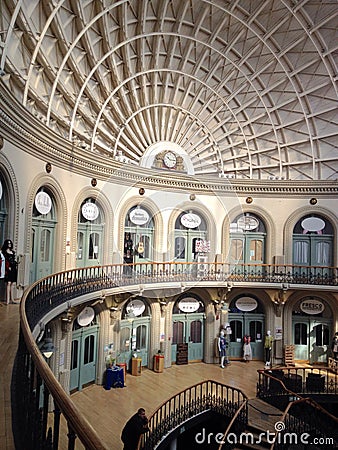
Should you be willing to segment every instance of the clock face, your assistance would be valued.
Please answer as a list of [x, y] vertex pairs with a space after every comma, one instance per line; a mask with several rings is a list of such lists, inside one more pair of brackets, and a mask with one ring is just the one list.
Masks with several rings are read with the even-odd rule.
[[163, 157], [163, 163], [164, 163], [166, 167], [171, 168], [175, 167], [176, 165], [177, 160], [176, 156], [173, 152], [169, 151], [165, 153]]

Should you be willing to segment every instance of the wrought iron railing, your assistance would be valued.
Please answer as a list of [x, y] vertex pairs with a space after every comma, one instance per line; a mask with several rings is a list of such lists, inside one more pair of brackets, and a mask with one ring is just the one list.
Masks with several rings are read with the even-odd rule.
[[[279, 421], [280, 427], [271, 449], [284, 449], [286, 444], [304, 444], [301, 440], [303, 433], [309, 445], [315, 442], [326, 442], [325, 448], [329, 448], [329, 441], [333, 447], [338, 446], [338, 419], [318, 404], [319, 399], [318, 395], [327, 396], [326, 401], [330, 405], [329, 395], [336, 398], [338, 391], [337, 374], [325, 367], [309, 368], [279, 368], [272, 370], [258, 370], [257, 396], [261, 399], [283, 411]], [[297, 442], [287, 442], [288, 439], [300, 439]], [[308, 396], [314, 395], [315, 401]]]
[[228, 263], [191, 263], [169, 262], [167, 263], [140, 263], [124, 265], [118, 264], [90, 267], [70, 270], [52, 275], [41, 280], [33, 285], [28, 294], [25, 313], [32, 330], [41, 318], [56, 307], [65, 302], [84, 294], [114, 287], [138, 284], [177, 282], [181, 283], [211, 281], [229, 283], [264, 283], [275, 284], [277, 288], [288, 288], [291, 284], [296, 286], [306, 284], [323, 286], [338, 286], [338, 268], [295, 266], [290, 265], [250, 264], [240, 264], [236, 266]]
[[217, 381], [207, 380], [190, 387], [180, 392], [163, 403], [149, 419], [149, 431], [140, 437], [139, 450], [151, 450], [157, 447], [166, 436], [171, 432], [203, 412], [210, 411], [217, 413], [229, 419], [229, 423], [238, 410], [240, 410], [236, 420], [242, 430], [247, 426], [248, 418], [247, 397], [239, 389], [216, 382]]
[[[24, 293], [20, 307], [20, 328], [19, 345], [13, 371], [12, 384], [13, 412], [13, 426], [16, 449], [21, 450], [58, 449], [60, 422], [60, 415], [64, 416], [69, 428], [67, 437], [69, 450], [75, 448], [75, 438], [79, 438], [86, 449], [104, 450], [105, 446], [95, 432], [79, 413], [69, 397], [55, 378], [47, 363], [43, 358], [32, 335], [32, 331], [46, 315], [62, 305], [66, 306], [70, 300], [85, 294], [115, 287], [139, 284], [158, 283], [183, 283], [210, 281], [241, 284], [250, 281], [251, 286], [255, 283], [269, 283], [279, 289], [284, 283], [296, 286], [303, 284], [337, 286], [338, 276], [338, 268], [316, 267], [308, 267], [285, 265], [254, 264], [238, 265], [223, 263], [145, 263], [125, 265], [119, 264], [76, 269], [54, 274], [35, 283]], [[54, 405], [54, 419], [52, 424], [47, 419], [50, 402]]]

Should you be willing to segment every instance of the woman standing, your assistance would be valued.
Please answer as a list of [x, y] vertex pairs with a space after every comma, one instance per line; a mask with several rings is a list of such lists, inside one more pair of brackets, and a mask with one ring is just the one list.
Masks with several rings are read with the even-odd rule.
[[13, 242], [9, 239], [4, 241], [1, 251], [5, 259], [5, 274], [4, 279], [6, 286], [6, 304], [14, 303], [12, 288], [13, 283], [17, 283], [17, 265], [16, 256], [15, 252], [13, 248]]

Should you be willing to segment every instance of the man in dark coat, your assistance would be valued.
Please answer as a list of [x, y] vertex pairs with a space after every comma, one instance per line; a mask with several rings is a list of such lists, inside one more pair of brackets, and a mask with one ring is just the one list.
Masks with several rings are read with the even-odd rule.
[[127, 422], [122, 431], [121, 438], [124, 444], [124, 450], [136, 450], [141, 435], [149, 430], [148, 424], [148, 420], [145, 413], [145, 409], [140, 408]]

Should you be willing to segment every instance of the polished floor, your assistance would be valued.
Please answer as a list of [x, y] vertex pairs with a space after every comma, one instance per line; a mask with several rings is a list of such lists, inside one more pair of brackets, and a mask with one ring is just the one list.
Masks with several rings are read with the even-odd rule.
[[[111, 450], [119, 450], [123, 448], [120, 439], [121, 429], [129, 417], [140, 407], [144, 407], [149, 416], [164, 401], [179, 391], [204, 380], [211, 379], [240, 389], [250, 398], [255, 398], [257, 378], [257, 369], [263, 368], [262, 362], [252, 361], [248, 363], [236, 361], [223, 370], [217, 365], [198, 363], [186, 365], [174, 366], [166, 369], [161, 373], [156, 373], [145, 368], [140, 376], [127, 375], [125, 388], [106, 390], [101, 386], [93, 385], [72, 395], [72, 399]], [[11, 427], [11, 409], [10, 386], [12, 367], [17, 347], [19, 324], [19, 308], [17, 304], [6, 305], [2, 303], [0, 309], [1, 332], [0, 337], [0, 370], [1, 392], [0, 405], [2, 413], [0, 424], [0, 450], [14, 450], [14, 446]], [[68, 448], [65, 439], [61, 438], [61, 448]], [[76, 448], [84, 448], [78, 441]]]

